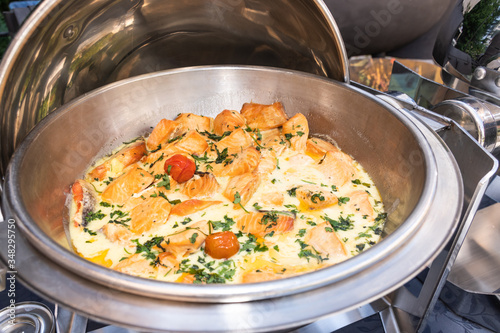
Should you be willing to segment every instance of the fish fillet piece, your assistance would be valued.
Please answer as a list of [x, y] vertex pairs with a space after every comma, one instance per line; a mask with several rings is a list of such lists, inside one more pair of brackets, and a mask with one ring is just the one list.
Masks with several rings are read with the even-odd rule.
[[181, 276], [174, 282], [188, 284], [192, 284], [195, 280], [195, 275], [187, 273], [182, 273]]
[[199, 176], [196, 176], [185, 182], [180, 192], [184, 194], [190, 198], [195, 198], [193, 197], [202, 198], [209, 197], [218, 191], [219, 187], [217, 180], [212, 173], [205, 173]]
[[374, 218], [374, 211], [369, 199], [370, 195], [364, 191], [354, 191], [346, 196], [350, 199], [347, 203], [345, 208], [348, 213], [359, 214], [363, 216], [367, 216], [370, 220]]
[[[159, 276], [162, 275], [166, 274], [169, 270], [170, 269], [177, 269], [180, 262], [179, 260], [173, 253], [169, 252], [163, 252], [158, 255], [159, 263], [160, 261], [159, 272]], [[162, 268], [165, 268], [164, 273], [162, 269]]]
[[[237, 154], [235, 153], [240, 153], [245, 149], [253, 145], [253, 141], [250, 135], [244, 130], [240, 128], [234, 131], [229, 135], [225, 137], [218, 142], [214, 145], [220, 153], [227, 148], [228, 155]], [[210, 154], [214, 156], [214, 153]]]
[[261, 174], [268, 174], [272, 172], [272, 171], [276, 169], [278, 161], [275, 153], [274, 150], [263, 150], [261, 153], [261, 157], [258, 164], [256, 169], [255, 170], [256, 173]]
[[309, 138], [306, 142], [306, 153], [315, 160], [318, 161], [324, 157], [327, 152], [340, 152], [340, 150], [333, 144], [322, 139], [318, 138]]
[[161, 119], [155, 127], [149, 136], [147, 140], [146, 147], [147, 145], [148, 150], [152, 151], [158, 149], [158, 147], [166, 143], [171, 139], [175, 137], [180, 134], [181, 126], [178, 122], [171, 120]]
[[241, 114], [236, 111], [232, 110], [224, 110], [216, 116], [214, 120], [214, 133], [217, 135], [222, 136], [225, 132], [230, 131], [234, 131], [235, 129], [244, 127], [246, 123], [245, 118]]
[[305, 243], [311, 246], [312, 248], [323, 256], [328, 256], [329, 259], [328, 264], [333, 264], [346, 258], [347, 254], [344, 243], [340, 240], [331, 226], [327, 223], [323, 223], [314, 227], [308, 231], [304, 239]]
[[283, 149], [286, 148], [286, 142], [281, 130], [281, 129], [277, 128], [268, 130], [260, 131], [261, 136], [260, 145], [266, 148], [271, 149], [279, 155]]
[[171, 204], [164, 198], [160, 196], [154, 197], [145, 197], [146, 199], [141, 203], [137, 205], [131, 210], [130, 215], [131, 220], [130, 223], [130, 230], [137, 235], [141, 234], [150, 230], [153, 226], [161, 224], [166, 222], [169, 216], [171, 209]]
[[207, 236], [209, 231], [208, 222], [203, 220], [191, 224], [185, 229], [170, 236], [166, 236], [164, 240], [160, 245], [163, 248], [177, 257], [183, 257], [194, 252], [199, 249], [204, 242]]
[[71, 187], [71, 191], [72, 199], [75, 209], [71, 219], [76, 226], [80, 226], [86, 227], [88, 222], [85, 219], [88, 215], [93, 212], [96, 204], [96, 199], [97, 193], [93, 189], [91, 184], [84, 180], [80, 179], [75, 181]]
[[156, 277], [157, 273], [157, 269], [153, 266], [150, 265], [150, 261], [148, 260], [139, 253], [138, 254], [134, 254], [127, 258], [119, 262], [113, 269], [120, 272], [131, 275], [147, 277], [151, 276]]
[[295, 218], [289, 215], [273, 211], [270, 211], [265, 213], [261, 212], [252, 212], [244, 214], [239, 218], [237, 220], [237, 225], [238, 229], [246, 233], [252, 234], [258, 237], [263, 237], [267, 234], [273, 232], [276, 234], [280, 234], [292, 230], [294, 227]]
[[[235, 201], [235, 195], [239, 196], [241, 205], [245, 205], [251, 198], [255, 192], [256, 192], [260, 182], [260, 178], [257, 174], [251, 173], [246, 173], [241, 175], [233, 177], [230, 179], [223, 194], [227, 199], [234, 203]], [[235, 208], [239, 208], [239, 204], [235, 204]]]
[[133, 235], [133, 233], [123, 225], [112, 223], [108, 223], [102, 227], [102, 230], [106, 238], [112, 242], [119, 242], [123, 244], [128, 242], [131, 238]]
[[337, 196], [331, 192], [319, 186], [313, 185], [303, 185], [296, 188], [296, 196], [300, 203], [308, 209], [313, 210], [323, 209], [337, 204], [338, 200]]
[[330, 183], [337, 186], [342, 186], [348, 182], [353, 176], [356, 172], [356, 169], [354, 165], [354, 161], [351, 157], [344, 153], [339, 151], [331, 152], [333, 151], [328, 151], [323, 159], [316, 167], [323, 175], [327, 177]]
[[274, 280], [281, 279], [287, 277], [287, 275], [283, 274], [276, 273], [273, 268], [266, 267], [264, 267], [254, 271], [249, 271], [244, 273], [241, 280], [241, 283], [254, 283]]
[[213, 170], [214, 175], [219, 177], [230, 176], [236, 176], [252, 172], [256, 169], [260, 161], [261, 154], [256, 148], [252, 147], [248, 147], [236, 156], [229, 164], [225, 165], [225, 163], [216, 164], [212, 164]]
[[125, 203], [134, 193], [138, 193], [146, 188], [154, 181], [154, 177], [145, 170], [136, 166], [131, 166], [126, 172], [114, 180], [106, 187], [101, 195], [101, 199], [106, 202], [121, 205]]
[[175, 121], [183, 127], [185, 131], [212, 132], [213, 122], [213, 118], [194, 114], [192, 113], [182, 113], [176, 117]]
[[144, 161], [146, 163], [158, 163], [158, 159], [161, 159], [163, 155], [163, 159], [168, 156], [180, 153], [191, 155], [191, 154], [202, 155], [208, 147], [208, 144], [204, 137], [196, 131], [194, 130], [186, 133], [185, 136], [180, 139], [169, 144], [157, 151], [148, 155]]
[[106, 177], [109, 171], [113, 168], [113, 172], [121, 172], [125, 168], [132, 164], [137, 162], [147, 153], [146, 146], [143, 140], [140, 140], [132, 144], [123, 148], [109, 158], [105, 162], [95, 167], [89, 174], [90, 179], [97, 179], [101, 181]]
[[304, 152], [306, 149], [306, 144], [309, 134], [309, 129], [308, 122], [305, 116], [300, 113], [298, 113], [284, 123], [282, 129], [282, 133], [287, 141], [289, 141], [292, 149], [298, 152]]
[[281, 103], [276, 101], [274, 104], [268, 105], [253, 103], [247, 103], [243, 104], [240, 114], [247, 120], [247, 124], [250, 128], [255, 129], [265, 130], [280, 127], [286, 122], [288, 118]]
[[213, 205], [223, 203], [220, 201], [206, 201], [195, 199], [191, 199], [182, 202], [172, 207], [171, 214], [181, 216], [186, 216], [197, 212], [205, 209]]
[[262, 203], [265, 205], [269, 205], [282, 206], [284, 201], [284, 197], [283, 193], [277, 192], [267, 192], [262, 195]]

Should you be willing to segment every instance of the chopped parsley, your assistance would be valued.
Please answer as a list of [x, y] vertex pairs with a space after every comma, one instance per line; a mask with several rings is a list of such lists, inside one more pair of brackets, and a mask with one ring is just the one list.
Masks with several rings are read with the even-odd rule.
[[299, 239], [296, 239], [296, 242], [300, 244], [301, 249], [297, 256], [300, 258], [304, 258], [309, 262], [310, 257], [311, 258], [316, 259], [318, 263], [320, 263], [325, 260], [328, 260], [328, 258], [321, 257], [321, 255], [313, 248], [309, 248], [309, 245]]
[[231, 230], [231, 226], [235, 224], [236, 222], [231, 218], [226, 215], [224, 217], [224, 221], [209, 221], [209, 222], [212, 226], [214, 230], [222, 229], [222, 231], [229, 231]]
[[348, 215], [345, 219], [343, 216], [339, 216], [338, 220], [334, 220], [329, 217], [325, 214], [324, 216], [321, 216], [321, 218], [328, 222], [333, 228], [336, 231], [340, 230], [345, 231], [349, 230], [354, 228], [353, 221], [351, 221]]
[[188, 260], [183, 260], [177, 273], [186, 273], [194, 275], [194, 284], [223, 284], [232, 280], [236, 272], [236, 266], [233, 260], [226, 260], [222, 262], [217, 266], [215, 265], [215, 261], [206, 262], [205, 257], [198, 257], [197, 264], [190, 264]]
[[258, 242], [257, 241], [257, 237], [252, 234], [248, 234], [248, 238], [245, 243], [241, 244], [240, 251], [240, 252], [244, 252], [244, 251], [248, 253], [255, 252], [264, 252], [269, 250], [267, 246]]
[[[156, 178], [159, 176], [160, 176], [162, 180], [155, 186], [158, 187], [165, 187], [166, 190], [170, 190], [170, 180], [168, 174], [165, 174], [161, 175], [156, 175], [155, 178]], [[169, 167], [171, 167], [170, 164]]]
[[153, 153], [160, 150], [161, 148], [161, 144], [158, 144], [157, 148], [151, 151], [151, 153]]
[[318, 203], [317, 200], [321, 201], [325, 201], [325, 197], [321, 194], [323, 193], [316, 193], [311, 196], [311, 201], [314, 203]]
[[297, 187], [294, 187], [288, 190], [287, 191], [288, 195], [292, 197], [296, 197], [296, 193]]
[[339, 197], [338, 200], [338, 205], [341, 206], [343, 204], [345, 204], [350, 201], [350, 198], [348, 197]]
[[364, 250], [365, 246], [365, 244], [358, 244], [357, 243], [356, 248], [358, 252], [362, 252]]
[[231, 131], [227, 131], [225, 132], [220, 136], [217, 135], [213, 133], [211, 133], [207, 131], [204, 131], [199, 133], [205, 136], [214, 141], [219, 141], [225, 137], [230, 135], [231, 133]]
[[99, 210], [96, 212], [88, 212], [85, 216], [83, 225], [85, 226], [92, 221], [97, 220], [101, 220], [107, 215], [103, 213]]
[[191, 237], [189, 239], [191, 244], [194, 244], [195, 243], [198, 236], [198, 233], [194, 232], [196, 233], [193, 233]]
[[215, 161], [216, 164], [226, 163], [228, 158], [228, 149], [227, 147], [222, 150], [222, 152], [217, 149], [217, 147], [215, 147], [217, 153], [217, 157]]
[[92, 236], [96, 236], [97, 234], [97, 233], [85, 227], [84, 226], [83, 231], [86, 232]]
[[109, 177], [107, 178], [109, 179], [102, 181], [107, 185], [109, 185], [114, 179], [115, 178]]
[[185, 132], [184, 134], [180, 135], [169, 140], [168, 141], [167, 143], [171, 143], [179, 140], [185, 136]]
[[143, 254], [141, 255], [147, 259], [154, 261], [152, 263], [153, 265], [155, 260], [156, 261], [159, 252], [155, 250], [153, 250], [153, 247], [160, 247], [158, 248], [165, 250], [161, 247], [161, 243], [164, 241], [164, 237], [160, 236], [156, 236], [147, 241], [143, 244], [139, 243], [138, 239], [131, 240], [132, 242], [136, 244], [136, 255], [137, 253], [141, 253]]
[[125, 145], [133, 143], [139, 140], [140, 139], [142, 138], [140, 137], [135, 137], [137, 138], [130, 140], [132, 141], [124, 142], [122, 143], [125, 144]]
[[236, 191], [236, 194], [235, 192], [234, 197], [233, 204], [237, 204], [247, 213], [249, 213], [242, 204], [241, 201], [241, 197], [238, 191]]
[[367, 238], [371, 238], [372, 236], [372, 234], [365, 232], [360, 232], [359, 234], [358, 232], [358, 236], [354, 239], [364, 238], [362, 237]]
[[306, 229], [300, 229], [296, 236], [300, 237], [304, 237], [307, 231]]
[[[159, 191], [158, 195], [168, 201], [171, 205], [176, 205], [182, 202], [178, 199], [174, 200], [169, 200], [168, 198], [163, 192]], [[155, 198], [157, 195], [154, 196]], [[153, 197], [153, 195], [151, 195], [152, 197]], [[155, 192], [154, 194], [156, 194]]]

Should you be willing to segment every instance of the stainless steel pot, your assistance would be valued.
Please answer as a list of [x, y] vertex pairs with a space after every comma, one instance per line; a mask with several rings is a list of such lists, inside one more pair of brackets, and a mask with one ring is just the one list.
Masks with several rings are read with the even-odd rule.
[[[255, 67], [211, 66], [165, 71], [124, 80], [94, 91], [64, 106], [41, 121], [22, 143], [11, 160], [6, 176], [3, 201], [3, 210], [7, 218], [13, 218], [22, 232], [18, 271], [23, 281], [46, 297], [87, 316], [103, 321], [145, 330], [200, 331], [220, 331], [242, 328], [256, 331], [287, 328], [307, 323], [327, 314], [342, 312], [377, 299], [400, 286], [425, 268], [450, 239], [460, 215], [463, 197], [461, 177], [452, 155], [436, 135], [424, 125], [403, 112], [351, 86], [313, 75], [289, 70]], [[309, 118], [311, 133], [330, 136], [365, 167], [380, 190], [389, 214], [382, 242], [348, 261], [315, 272], [282, 280], [246, 285], [187, 285], [158, 282], [125, 275], [96, 265], [81, 258], [72, 252], [66, 239], [62, 222], [65, 193], [73, 180], [81, 175], [94, 157], [137, 135], [144, 135], [161, 117], [172, 118], [180, 112], [190, 112], [212, 116], [225, 108], [239, 109], [243, 103], [251, 100], [260, 103], [283, 102], [289, 116], [301, 111]], [[1, 255], [6, 262], [5, 251], [0, 249]]]

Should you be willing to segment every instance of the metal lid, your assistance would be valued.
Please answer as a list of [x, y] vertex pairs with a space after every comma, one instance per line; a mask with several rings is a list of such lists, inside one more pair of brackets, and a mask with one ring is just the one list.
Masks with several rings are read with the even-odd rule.
[[41, 303], [35, 302], [24, 302], [22, 303], [16, 303], [12, 306], [0, 310], [0, 332], [7, 333], [51, 333], [55, 331], [55, 326], [53, 313], [48, 307]]
[[322, 0], [273, 1], [257, 0], [248, 1], [230, 0], [207, 1], [203, 0], [179, 1], [115, 1], [103, 0], [88, 2], [76, 0], [47, 0], [42, 2], [23, 25], [4, 56], [0, 70], [0, 109], [1, 157], [0, 174], [4, 171], [12, 153], [31, 128], [54, 109], [92, 90], [121, 79], [167, 69], [203, 65], [248, 65], [269, 66], [297, 70], [331, 78], [343, 82], [348, 82], [348, 60], [342, 38], [333, 17]]

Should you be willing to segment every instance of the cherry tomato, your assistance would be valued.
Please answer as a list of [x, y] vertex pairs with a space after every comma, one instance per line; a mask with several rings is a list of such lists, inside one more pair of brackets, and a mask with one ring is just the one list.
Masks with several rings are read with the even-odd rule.
[[165, 172], [174, 179], [177, 183], [182, 183], [192, 178], [196, 170], [196, 165], [193, 159], [181, 154], [176, 154], [170, 158], [165, 161], [164, 168]]
[[224, 232], [219, 232], [208, 235], [205, 241], [205, 252], [210, 256], [215, 259], [227, 259], [239, 252], [240, 247], [239, 242], [236, 236], [233, 232], [229, 231], [222, 231]]

